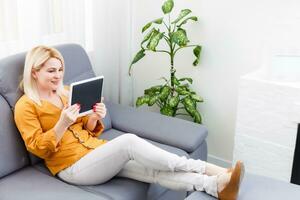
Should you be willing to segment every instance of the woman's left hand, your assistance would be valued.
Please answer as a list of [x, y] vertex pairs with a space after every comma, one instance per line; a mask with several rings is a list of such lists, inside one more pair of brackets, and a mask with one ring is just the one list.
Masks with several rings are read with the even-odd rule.
[[100, 103], [103, 102], [104, 98], [103, 96], [101, 99], [101, 102], [97, 103], [93, 106], [93, 112], [90, 116], [90, 117], [94, 117], [98, 119], [103, 119], [105, 117], [106, 113], [106, 108], [104, 103]]

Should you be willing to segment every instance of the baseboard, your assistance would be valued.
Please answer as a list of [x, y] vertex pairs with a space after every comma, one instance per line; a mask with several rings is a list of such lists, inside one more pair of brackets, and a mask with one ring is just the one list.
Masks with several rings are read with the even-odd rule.
[[232, 166], [232, 162], [228, 160], [223, 159], [212, 155], [208, 154], [208, 158], [207, 160], [208, 162], [222, 167], [226, 167], [227, 168]]

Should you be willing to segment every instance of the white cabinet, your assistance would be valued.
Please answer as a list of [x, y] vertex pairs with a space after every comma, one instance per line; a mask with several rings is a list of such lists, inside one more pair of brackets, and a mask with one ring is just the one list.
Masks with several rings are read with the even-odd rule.
[[236, 125], [234, 151], [234, 162], [237, 160], [244, 160], [247, 171], [253, 173], [267, 176], [283, 180], [288, 182], [290, 181], [298, 124], [300, 121], [300, 84], [296, 82], [291, 83], [271, 81], [264, 79], [264, 74], [258, 71], [241, 77], [240, 81]]

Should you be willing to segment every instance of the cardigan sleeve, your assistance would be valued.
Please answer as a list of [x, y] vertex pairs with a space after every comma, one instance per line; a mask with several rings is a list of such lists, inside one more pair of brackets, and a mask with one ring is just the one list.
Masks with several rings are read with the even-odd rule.
[[104, 124], [101, 119], [99, 120], [97, 120], [97, 122], [96, 126], [93, 131], [90, 131], [87, 127], [87, 125], [86, 127], [89, 118], [88, 114], [86, 117], [85, 115], [82, 119], [83, 124], [85, 131], [86, 129], [89, 133], [91, 135], [95, 137], [98, 137], [103, 131], [105, 126], [104, 125]]
[[47, 131], [43, 132], [39, 119], [34, 107], [31, 103], [27, 102], [18, 102], [15, 107], [14, 116], [15, 122], [18, 129], [23, 139], [25, 144], [28, 151], [34, 154], [43, 159], [49, 157], [53, 152], [57, 152], [59, 148], [59, 144], [56, 140], [56, 134], [53, 128]]

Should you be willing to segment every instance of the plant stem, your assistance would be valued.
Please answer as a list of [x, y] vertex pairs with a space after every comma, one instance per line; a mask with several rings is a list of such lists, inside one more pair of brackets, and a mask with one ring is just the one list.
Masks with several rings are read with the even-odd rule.
[[173, 32], [175, 32], [176, 26], [176, 22], [174, 25]]
[[171, 28], [170, 17], [170, 13], [168, 14], [169, 24], [169, 32], [171, 32]]
[[179, 47], [179, 48], [175, 50], [174, 54], [176, 54], [177, 51], [183, 48], [190, 47], [199, 46], [197, 45], [189, 45], [187, 46]]
[[173, 43], [171, 35], [172, 35], [171, 29], [170, 18], [170, 14], [169, 16], [169, 26], [170, 28], [168, 33], [169, 37], [169, 42], [170, 54], [171, 70], [170, 68], [171, 76], [170, 74], [171, 78], [170, 80], [171, 80], [172, 95], [174, 95], [175, 89], [174, 84], [175, 86], [174, 82], [175, 72], [176, 70], [174, 68], [174, 50]]
[[164, 34], [164, 38], [168, 45], [170, 45], [170, 39], [166, 36]]
[[156, 52], [161, 52], [170, 54], [170, 52], [163, 50], [156, 50]]
[[167, 29], [168, 31], [169, 29], [169, 28], [165, 22], [163, 20], [163, 23]]
[[[170, 52], [163, 50], [155, 50], [155, 52], [160, 52], [170, 54]], [[152, 51], [153, 50], [147, 49], [144, 50], [148, 51]]]

